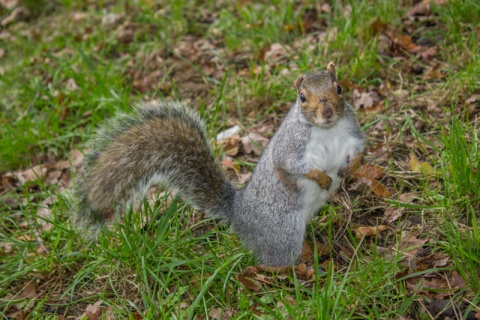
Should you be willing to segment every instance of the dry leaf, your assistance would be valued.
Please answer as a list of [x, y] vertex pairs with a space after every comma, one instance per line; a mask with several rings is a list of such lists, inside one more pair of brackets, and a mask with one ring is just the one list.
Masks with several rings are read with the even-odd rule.
[[360, 167], [354, 174], [354, 176], [367, 178], [371, 180], [376, 179], [380, 179], [384, 177], [385, 175], [384, 170], [385, 169], [377, 165], [369, 164], [371, 163], [367, 163]]
[[[429, 15], [430, 13], [431, 6], [430, 4], [433, 0], [423, 0], [408, 10], [407, 15], [411, 17], [418, 16], [422, 16]], [[444, 5], [448, 2], [445, 0], [435, 0], [432, 2], [434, 2], [438, 5]]]
[[409, 232], [407, 231], [402, 231], [401, 241], [400, 242], [399, 246], [399, 250], [404, 251], [404, 253], [411, 257], [415, 256], [416, 252], [426, 243], [427, 243], [429, 239], [428, 238], [422, 239], [418, 239], [419, 232], [418, 228], [414, 230]]
[[27, 19], [31, 14], [27, 7], [23, 6], [22, 6], [15, 8], [10, 14], [10, 15], [3, 19], [0, 24], [3, 26], [5, 26], [11, 23], [16, 22]]
[[391, 248], [387, 248], [380, 246], [376, 246], [375, 248], [378, 255], [383, 257], [387, 260], [390, 260], [395, 254], [395, 250], [394, 250]]
[[390, 197], [391, 194], [384, 184], [379, 181], [375, 180], [372, 180], [372, 184], [371, 188], [375, 195], [379, 197], [387, 198]]
[[372, 180], [365, 177], [359, 177], [358, 180], [368, 186], [373, 192], [376, 196], [380, 197], [389, 198], [391, 194], [389, 190], [379, 181], [374, 179]]
[[18, 176], [21, 183], [23, 184], [27, 182], [41, 180], [45, 175], [47, 171], [47, 168], [43, 165], [37, 165], [33, 167], [19, 172], [18, 171]]
[[221, 163], [222, 167], [222, 171], [226, 172], [227, 171], [231, 170], [232, 171], [236, 174], [238, 174], [240, 170], [240, 166], [235, 164], [233, 161], [233, 158], [226, 156], [222, 161]]
[[214, 308], [210, 311], [209, 315], [212, 319], [219, 320], [227, 320], [232, 318], [233, 316], [233, 312], [230, 310], [229, 309], [225, 310], [219, 307], [215, 308]]
[[384, 225], [380, 225], [376, 226], [371, 226], [359, 227], [355, 230], [355, 234], [358, 241], [359, 240], [364, 237], [373, 237], [377, 236], [380, 232], [388, 230], [388, 226]]
[[431, 165], [426, 162], [419, 162], [416, 156], [412, 153], [410, 153], [409, 158], [409, 169], [415, 172], [421, 172], [426, 174], [433, 173], [433, 169]]
[[420, 196], [416, 193], [406, 193], [399, 195], [399, 198], [401, 202], [408, 203], [412, 203], [414, 199], [416, 199]]
[[223, 148], [224, 153], [230, 156], [235, 156], [238, 154], [240, 147], [240, 138], [237, 134], [233, 136], [221, 140], [217, 140], [217, 146], [219, 146], [222, 150]]
[[305, 240], [303, 244], [301, 253], [299, 257], [299, 261], [303, 263], [305, 263], [313, 257], [313, 250], [308, 242]]
[[241, 130], [240, 126], [236, 125], [223, 131], [217, 134], [216, 139], [217, 143], [222, 140], [230, 138], [238, 135], [238, 134]]
[[[97, 301], [94, 305], [88, 304], [88, 305], [85, 310], [84, 315], [87, 316], [88, 320], [99, 320], [102, 313], [102, 309], [100, 307], [100, 306], [102, 303], [102, 301]], [[77, 320], [83, 319], [82, 318], [83, 314], [81, 317], [77, 318]]]
[[316, 247], [317, 245], [317, 252], [318, 256], [324, 256], [330, 254], [330, 247], [318, 242], [317, 241]]
[[442, 65], [441, 63], [437, 63], [434, 67], [427, 72], [422, 78], [423, 80], [436, 79], [442, 79], [446, 76], [441, 72], [440, 68]]
[[263, 149], [265, 148], [268, 143], [269, 139], [266, 138], [260, 134], [253, 132], [248, 134], [248, 135], [241, 138], [243, 148], [246, 154], [250, 154], [252, 153], [258, 156], [261, 154]]
[[377, 92], [373, 91], [369, 92], [360, 92], [360, 90], [356, 89], [354, 89], [353, 94], [353, 104], [356, 109], [365, 109], [370, 108], [374, 106], [376, 102], [380, 101], [380, 98]]
[[387, 208], [384, 213], [384, 216], [383, 221], [389, 224], [393, 223], [401, 217], [404, 210], [404, 208]]
[[258, 272], [257, 268], [252, 266], [248, 266], [243, 272], [236, 275], [236, 279], [246, 288], [251, 291], [256, 292], [260, 291], [261, 286], [263, 285], [262, 283], [257, 281]]

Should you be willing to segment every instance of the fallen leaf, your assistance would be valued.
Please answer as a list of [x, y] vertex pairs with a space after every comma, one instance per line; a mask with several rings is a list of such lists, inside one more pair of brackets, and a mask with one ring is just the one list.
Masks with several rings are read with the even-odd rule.
[[262, 153], [262, 151], [266, 146], [268, 143], [269, 139], [266, 138], [260, 134], [252, 132], [248, 134], [248, 135], [241, 138], [243, 149], [244, 150], [246, 154], [252, 154], [252, 153], [258, 156]]
[[380, 166], [368, 163], [366, 163], [357, 170], [354, 174], [354, 176], [367, 178], [371, 180], [376, 179], [380, 179], [384, 177], [385, 176], [384, 169], [385, 168], [380, 167]]
[[232, 171], [236, 174], [238, 174], [240, 171], [240, 166], [235, 164], [233, 161], [233, 158], [226, 156], [222, 161], [221, 163], [222, 167], [222, 171], [226, 172], [228, 171]]
[[412, 203], [414, 199], [416, 199], [420, 196], [416, 193], [406, 193], [399, 195], [399, 198], [401, 202], [408, 203]]
[[294, 272], [297, 277], [301, 279], [306, 280], [313, 278], [315, 274], [312, 267], [307, 267], [305, 263], [300, 263], [292, 267], [293, 266], [274, 266], [258, 265], [257, 267], [260, 272], [279, 275], [290, 275]]
[[15, 8], [7, 17], [2, 20], [0, 24], [3, 26], [5, 26], [11, 23], [21, 21], [27, 19], [31, 14], [27, 7], [23, 6], [22, 6]]
[[465, 101], [467, 105], [472, 106], [479, 105], [480, 103], [480, 94], [475, 94], [473, 95], [467, 99]]
[[467, 285], [466, 281], [463, 278], [455, 269], [454, 271], [452, 271], [450, 275], [451, 277], [451, 282], [454, 287], [459, 288], [461, 289], [466, 287]]
[[[429, 14], [430, 14], [431, 5], [430, 4], [433, 0], [424, 0], [418, 3], [407, 11], [407, 15], [411, 17], [420, 16], [425, 16]], [[432, 2], [434, 2], [438, 5], [445, 5], [447, 2], [447, 0], [435, 0]]]
[[216, 139], [217, 142], [226, 139], [236, 136], [237, 136], [241, 129], [239, 125], [235, 125], [217, 134]]
[[436, 79], [441, 79], [445, 78], [445, 75], [441, 72], [440, 68], [442, 65], [441, 63], [437, 63], [434, 67], [427, 72], [422, 78], [423, 80]]
[[318, 242], [316, 243], [317, 251], [318, 256], [324, 256], [330, 254], [330, 247]]
[[395, 250], [391, 249], [393, 248], [388, 248], [380, 246], [377, 245], [375, 248], [378, 255], [383, 257], [384, 259], [389, 260], [395, 255]]
[[373, 91], [367, 92], [362, 92], [358, 89], [354, 89], [353, 94], [353, 104], [356, 109], [365, 109], [370, 108], [375, 105], [376, 102], [380, 101], [380, 98], [377, 92]]
[[384, 213], [384, 217], [382, 221], [387, 223], [390, 224], [394, 222], [399, 219], [402, 215], [404, 210], [404, 208], [387, 208]]
[[379, 225], [377, 226], [368, 226], [362, 227], [364, 226], [359, 227], [355, 230], [355, 234], [358, 241], [364, 237], [374, 237], [378, 235], [381, 232], [388, 230], [388, 226], [386, 225]]
[[313, 250], [308, 242], [305, 240], [303, 244], [301, 253], [299, 257], [299, 261], [303, 263], [305, 263], [313, 257]]
[[230, 156], [236, 156], [238, 153], [240, 148], [240, 144], [241, 138], [237, 135], [235, 135], [221, 140], [217, 140], [217, 141], [216, 145], [223, 149], [224, 153]]
[[404, 252], [407, 256], [414, 257], [416, 253], [424, 244], [428, 242], [428, 238], [423, 239], [419, 239], [418, 236], [420, 232], [417, 228], [412, 231], [402, 231], [401, 239], [400, 242], [399, 246], [399, 250]]
[[416, 156], [412, 153], [410, 153], [409, 158], [409, 169], [415, 172], [421, 172], [427, 174], [433, 173], [433, 169], [431, 165], [429, 163], [425, 162], [419, 162]]
[[[100, 306], [102, 303], [102, 301], [96, 301], [94, 305], [88, 304], [88, 305], [85, 310], [84, 315], [87, 316], [88, 320], [99, 320], [102, 313], [102, 309], [100, 307]], [[82, 315], [81, 317], [77, 318], [77, 320], [78, 320], [82, 319]]]
[[386, 198], [390, 197], [391, 193], [390, 192], [386, 187], [386, 186], [379, 181], [375, 179], [372, 180], [365, 177], [359, 177], [358, 180], [368, 186], [373, 192], [376, 196]]
[[246, 288], [254, 292], [260, 291], [261, 287], [266, 284], [270, 284], [273, 283], [273, 278], [262, 275], [258, 273], [259, 269], [257, 267], [249, 266], [241, 273], [236, 275], [236, 279]]
[[47, 172], [47, 168], [43, 165], [36, 165], [31, 168], [21, 171], [18, 172], [18, 177], [21, 183], [23, 184], [27, 182], [35, 181], [43, 179], [44, 178]]

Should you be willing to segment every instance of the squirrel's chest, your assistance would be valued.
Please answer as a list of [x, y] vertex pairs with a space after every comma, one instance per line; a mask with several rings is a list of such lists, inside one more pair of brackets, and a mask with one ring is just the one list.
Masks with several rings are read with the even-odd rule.
[[305, 155], [305, 160], [309, 165], [323, 170], [327, 172], [327, 174], [336, 174], [339, 168], [344, 166], [347, 162], [348, 158], [352, 159], [355, 153], [355, 149], [357, 144], [357, 139], [349, 134], [348, 128], [343, 128], [342, 123], [340, 123], [336, 126], [328, 129], [316, 128], [312, 128], [309, 139], [306, 144]]

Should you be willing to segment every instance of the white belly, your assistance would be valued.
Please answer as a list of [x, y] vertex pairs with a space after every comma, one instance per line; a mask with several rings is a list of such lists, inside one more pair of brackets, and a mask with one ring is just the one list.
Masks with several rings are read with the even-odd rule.
[[349, 161], [353, 160], [358, 146], [359, 140], [355, 137], [351, 136], [347, 128], [347, 124], [341, 120], [334, 127], [326, 129], [314, 127], [312, 130], [311, 135], [306, 147], [305, 154], [305, 158], [310, 168], [315, 168], [324, 171], [332, 180], [332, 184], [328, 190], [322, 189], [317, 183], [310, 179], [304, 178], [300, 183], [303, 194], [303, 213], [306, 223], [308, 223], [334, 192], [339, 188], [342, 179], [337, 175], [340, 168], [346, 166]]

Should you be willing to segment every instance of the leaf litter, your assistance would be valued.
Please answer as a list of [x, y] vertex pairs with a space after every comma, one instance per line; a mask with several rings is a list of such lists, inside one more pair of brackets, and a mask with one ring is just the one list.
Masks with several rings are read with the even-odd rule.
[[[420, 161], [410, 149], [419, 146], [410, 134], [403, 142], [397, 129], [387, 134], [385, 123], [381, 122], [377, 126], [367, 129], [367, 137], [380, 137], [368, 146], [366, 162], [350, 179], [347, 190], [359, 199], [361, 209], [369, 210], [373, 202], [379, 207], [381, 224], [375, 223], [364, 217], [353, 217], [352, 229], [357, 239], [368, 238], [383, 240], [396, 231], [394, 224], [403, 219], [410, 219], [403, 209], [387, 206], [384, 200], [397, 197], [405, 204], [421, 200], [415, 192], [397, 192], [392, 181], [400, 180], [386, 164], [391, 159], [400, 159], [404, 167], [397, 166], [398, 171], [405, 173], [404, 169], [429, 176], [435, 172], [429, 161]], [[126, 74], [137, 93], [146, 93], [157, 90], [170, 98], [174, 85], [179, 84], [179, 98], [190, 100], [195, 105], [202, 99], [213, 101], [203, 75], [219, 81], [227, 68], [218, 58], [230, 60], [243, 56], [252, 59], [251, 53], [237, 52], [237, 57], [224, 51], [219, 42], [187, 34], [174, 45], [172, 57], [163, 52], [156, 52], [146, 55], [140, 53], [129, 62]], [[378, 253], [389, 259], [401, 255], [401, 264], [406, 267], [397, 277], [403, 278], [409, 292], [429, 297], [434, 302], [425, 307], [431, 314], [439, 314], [451, 300], [451, 295], [466, 286], [465, 280], [455, 271], [435, 271], [422, 275], [415, 275], [419, 271], [442, 268], [448, 265], [450, 259], [447, 255], [431, 254], [420, 258], [419, 254], [432, 240], [422, 234], [422, 225], [412, 222], [410, 229], [401, 231], [397, 236], [398, 243], [376, 247]], [[406, 61], [411, 54], [423, 65], [411, 65], [407, 72], [432, 83], [445, 81], [445, 64], [437, 60], [441, 48], [436, 45], [429, 46], [418, 44], [408, 34], [390, 29], [388, 25], [376, 20], [371, 26], [371, 34], [379, 34], [379, 54]], [[222, 160], [222, 167], [237, 184], [245, 183], [251, 173], [243, 167], [236, 164], [236, 160], [257, 159], [277, 124], [267, 123], [263, 132], [258, 132], [255, 127], [246, 128], [240, 136], [238, 127], [230, 126], [234, 133], [217, 142], [217, 147], [222, 148], [226, 155]], [[367, 89], [356, 83], [341, 83], [353, 90], [353, 105], [359, 112], [360, 119], [377, 114], [394, 115], [409, 98], [411, 89], [421, 91], [422, 87], [405, 89], [395, 78], [385, 78], [379, 86]], [[258, 293], [266, 288], [279, 284], [289, 286], [293, 271], [306, 287], [315, 274], [312, 267], [314, 254], [312, 247], [307, 242], [301, 257], [302, 263], [293, 268], [271, 268], [263, 266], [249, 266], [235, 276], [245, 289]], [[19, 191], [25, 184], [32, 188], [41, 182], [64, 191], [71, 186], [70, 162], [64, 160], [58, 161], [54, 160], [3, 174], [0, 194]], [[266, 46], [260, 59], [266, 63], [266, 69], [254, 68], [255, 75], [265, 71], [266, 77], [271, 76], [274, 69], [288, 64], [284, 76], [297, 73], [298, 65], [289, 62], [294, 50], [306, 45], [313, 48], [328, 35], [318, 32], [296, 41], [293, 48], [285, 44], [275, 42]], [[124, 44], [130, 44], [141, 31], [141, 27], [118, 15], [110, 14], [103, 17], [101, 23], [115, 31], [117, 42]], [[323, 263], [327, 265], [343, 265], [354, 257], [354, 252], [351, 246], [340, 240], [336, 248], [329, 248], [320, 242], [316, 243], [318, 257], [329, 256]], [[412, 20], [421, 19], [431, 14], [431, 1], [424, 0], [411, 7], [406, 16]], [[37, 223], [46, 231], [50, 230], [51, 202], [38, 209]], [[102, 313], [101, 300], [85, 308], [84, 314], [89, 320], [98, 319]], [[36, 292], [36, 283], [30, 282], [18, 297], [36, 299], [41, 298], [45, 291]], [[426, 113], [440, 114], [439, 99], [434, 99], [412, 102], [426, 106]], [[19, 8], [2, 21], [2, 25], [9, 25], [29, 17]], [[323, 30], [322, 21], [307, 16], [303, 24], [305, 30]], [[210, 311], [210, 316], [215, 319], [229, 319], [235, 312], [216, 308]], [[16, 249], [8, 242], [0, 243], [0, 254], [7, 255]], [[478, 104], [478, 93], [462, 100], [474, 109]], [[82, 158], [81, 153], [74, 153], [70, 158], [73, 167], [77, 167]], [[68, 90], [77, 90], [78, 86], [74, 79], [67, 79], [66, 86]], [[75, 12], [74, 21], [84, 21], [89, 18], [86, 13]], [[26, 316], [25, 311], [16, 309], [9, 314], [19, 319]], [[24, 234], [20, 241], [37, 241], [38, 237]], [[203, 74], [191, 67], [193, 63], [202, 66]], [[144, 68], [139, 69], [134, 60], [144, 60]], [[237, 74], [245, 76], [249, 74], [248, 69], [240, 69]], [[329, 12], [328, 4], [323, 4], [320, 11]], [[296, 26], [285, 25], [285, 31], [293, 30]], [[384, 103], [386, 97], [391, 104], [387, 110]], [[414, 127], [423, 128], [420, 118]], [[287, 303], [294, 305], [296, 300], [290, 297]], [[445, 5], [445, 1], [434, 1], [438, 5]], [[394, 149], [399, 145], [403, 146], [403, 150]], [[6, 37], [8, 31], [1, 31]], [[404, 179], [411, 179], [405, 174]]]

